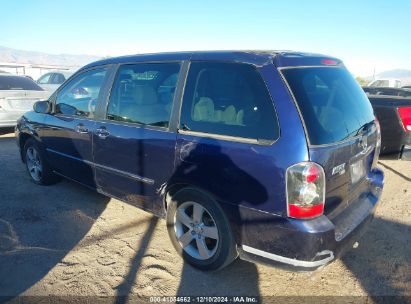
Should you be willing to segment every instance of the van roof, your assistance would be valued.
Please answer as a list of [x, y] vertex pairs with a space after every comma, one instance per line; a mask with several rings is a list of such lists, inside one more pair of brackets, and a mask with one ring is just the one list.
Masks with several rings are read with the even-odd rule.
[[144, 62], [192, 60], [205, 61], [211, 60], [216, 61], [230, 61], [246, 63], [257, 65], [261, 65], [273, 63], [278, 67], [295, 66], [299, 66], [322, 65], [325, 59], [328, 64], [332, 62], [336, 65], [341, 65], [342, 61], [336, 58], [320, 54], [307, 53], [301, 52], [282, 50], [231, 50], [229, 51], [203, 51], [155, 53], [130, 55], [125, 56], [108, 58], [88, 64], [83, 69], [101, 65], [125, 63]]

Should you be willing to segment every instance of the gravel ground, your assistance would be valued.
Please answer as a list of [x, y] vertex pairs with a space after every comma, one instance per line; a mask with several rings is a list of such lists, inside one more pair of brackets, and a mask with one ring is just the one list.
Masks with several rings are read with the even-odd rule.
[[68, 181], [47, 187], [37, 186], [31, 182], [19, 157], [13, 134], [0, 134], [0, 296], [12, 297], [17, 295], [36, 296], [106, 296], [114, 301], [119, 297], [126, 303], [128, 297], [191, 295], [298, 296], [361, 296], [357, 300], [372, 302], [380, 296], [411, 296], [411, 164], [399, 161], [384, 161], [380, 163], [386, 174], [386, 184], [383, 197], [374, 220], [366, 233], [359, 242], [359, 247], [348, 252], [342, 259], [314, 272], [292, 272], [242, 261], [237, 261], [227, 268], [217, 273], [202, 273], [182, 262], [169, 241], [164, 221], [123, 202], [107, 198]]

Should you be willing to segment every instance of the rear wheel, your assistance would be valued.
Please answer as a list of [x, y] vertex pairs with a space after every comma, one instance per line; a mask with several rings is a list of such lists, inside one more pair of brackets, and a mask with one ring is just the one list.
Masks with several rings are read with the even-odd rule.
[[24, 155], [26, 167], [29, 174], [33, 182], [37, 184], [43, 185], [47, 185], [52, 184], [58, 181], [59, 179], [53, 172], [47, 162], [47, 161], [38, 147], [36, 142], [33, 138], [29, 138], [26, 142], [24, 146]]
[[222, 268], [234, 261], [237, 256], [236, 245], [233, 238], [229, 224], [223, 212], [216, 202], [207, 195], [195, 189], [190, 188], [186, 188], [175, 194], [168, 206], [167, 213], [167, 226], [169, 235], [172, 242], [178, 253], [191, 265], [202, 270], [217, 270]]

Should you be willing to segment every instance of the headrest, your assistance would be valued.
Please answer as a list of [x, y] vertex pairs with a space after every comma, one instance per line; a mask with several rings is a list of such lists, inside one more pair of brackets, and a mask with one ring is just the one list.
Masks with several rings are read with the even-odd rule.
[[193, 119], [196, 121], [212, 121], [214, 117], [214, 103], [211, 98], [205, 97], [201, 97], [194, 107]]
[[156, 104], [158, 101], [158, 97], [156, 92], [153, 87], [147, 86], [135, 86], [133, 90], [133, 97], [137, 104], [142, 105]]
[[214, 109], [214, 103], [211, 98], [207, 97], [200, 97], [198, 103], [197, 101], [197, 105], [202, 106], [213, 107]]

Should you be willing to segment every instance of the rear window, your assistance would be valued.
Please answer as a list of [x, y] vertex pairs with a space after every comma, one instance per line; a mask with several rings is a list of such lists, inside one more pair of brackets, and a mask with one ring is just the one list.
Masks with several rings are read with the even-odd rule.
[[29, 78], [17, 76], [0, 76], [0, 90], [26, 90], [43, 91], [43, 89], [31, 80]]
[[356, 135], [357, 131], [365, 124], [374, 120], [374, 116], [372, 107], [365, 93], [346, 69], [339, 67], [308, 67], [303, 68], [292, 68], [283, 70], [283, 74], [296, 100], [302, 114], [308, 134], [311, 145], [319, 145], [335, 143]]

